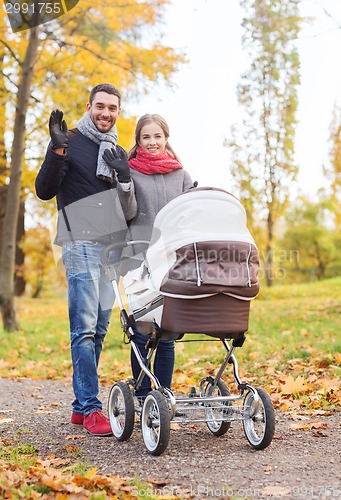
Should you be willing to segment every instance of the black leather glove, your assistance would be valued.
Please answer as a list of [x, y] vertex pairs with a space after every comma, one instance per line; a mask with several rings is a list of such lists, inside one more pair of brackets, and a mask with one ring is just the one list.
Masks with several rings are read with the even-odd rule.
[[49, 130], [51, 138], [52, 144], [52, 149], [54, 150], [60, 148], [67, 148], [68, 144], [68, 137], [67, 135], [68, 131], [66, 123], [63, 119], [63, 112], [57, 109], [57, 110], [51, 112], [49, 123]]
[[113, 148], [110, 149], [106, 149], [103, 154], [103, 158], [110, 167], [117, 172], [117, 178], [120, 183], [127, 183], [131, 181], [130, 171], [130, 167], [128, 162], [126, 158], [119, 155], [117, 151]]

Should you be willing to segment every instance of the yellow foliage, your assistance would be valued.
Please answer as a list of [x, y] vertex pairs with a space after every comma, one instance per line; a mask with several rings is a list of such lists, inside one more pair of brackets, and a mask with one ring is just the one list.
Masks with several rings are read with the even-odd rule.
[[[64, 111], [69, 128], [75, 127], [77, 121], [84, 113], [90, 90], [96, 84], [106, 82], [114, 84], [122, 93], [123, 112], [118, 125], [121, 146], [130, 148], [136, 119], [125, 115], [124, 106], [128, 96], [137, 92], [146, 92], [151, 89], [149, 82], [156, 83], [162, 80], [169, 82], [172, 75], [185, 60], [184, 56], [173, 49], [163, 45], [161, 20], [169, 0], [159, 0], [155, 2], [116, 0], [106, 0], [94, 3], [87, 0], [82, 0], [71, 11], [55, 20], [40, 26], [40, 44], [36, 56], [27, 123], [26, 157], [22, 179], [25, 190], [23, 197], [33, 188], [35, 175], [42, 161], [48, 141], [48, 121], [51, 110], [58, 107]], [[13, 111], [16, 99], [15, 85], [21, 80], [20, 68], [28, 47], [30, 29], [12, 34], [5, 10], [0, 11], [0, 38], [1, 54], [5, 54], [4, 67], [8, 78], [2, 87], [9, 81], [13, 82], [10, 93], [6, 88], [6, 103], [13, 106], [1, 107], [1, 114], [8, 110], [8, 116], [2, 116], [1, 122], [8, 132], [13, 131], [14, 115]], [[2, 132], [0, 127], [0, 150]]]
[[341, 366], [341, 354], [340, 352], [336, 352], [334, 355], [334, 356], [336, 363], [340, 364]]
[[87, 471], [86, 476], [86, 478], [90, 479], [94, 478], [98, 470], [96, 467], [93, 468]]
[[21, 245], [25, 255], [25, 262], [23, 266], [21, 266], [21, 270], [31, 291], [32, 296], [38, 296], [48, 283], [48, 279], [51, 271], [55, 271], [55, 265], [52, 252], [50, 236], [48, 230], [41, 226], [27, 230], [24, 240]]

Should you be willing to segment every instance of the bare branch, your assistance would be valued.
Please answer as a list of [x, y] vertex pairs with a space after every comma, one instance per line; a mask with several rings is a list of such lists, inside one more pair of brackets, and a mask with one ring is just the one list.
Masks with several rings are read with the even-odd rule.
[[11, 48], [4, 40], [0, 39], [0, 41], [6, 48], [10, 53], [15, 60], [20, 66], [20, 67], [22, 66], [22, 62], [17, 57]]
[[335, 18], [331, 13], [326, 10], [326, 8], [323, 8], [324, 11], [326, 15], [332, 19], [337, 25], [339, 27], [336, 29], [341, 29], [341, 23], [335, 19]]

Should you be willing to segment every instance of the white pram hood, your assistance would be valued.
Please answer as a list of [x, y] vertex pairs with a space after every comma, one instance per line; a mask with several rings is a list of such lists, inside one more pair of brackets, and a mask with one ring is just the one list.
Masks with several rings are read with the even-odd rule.
[[168, 203], [157, 215], [155, 219], [149, 254], [153, 254], [160, 232], [163, 242], [169, 250], [178, 248], [189, 243], [212, 240], [242, 241], [256, 244], [246, 226], [246, 213], [244, 208], [237, 198], [222, 189], [214, 188], [196, 188], [185, 192]]
[[[148, 309], [148, 305], [153, 302], [160, 293], [169, 296], [176, 296], [189, 299], [191, 296], [176, 295], [162, 292], [161, 288], [165, 277], [176, 261], [178, 249], [187, 245], [202, 242], [241, 242], [257, 250], [255, 243], [246, 225], [246, 212], [241, 203], [231, 194], [221, 189], [215, 188], [194, 188], [180, 195], [167, 204], [156, 216], [150, 244], [147, 251], [145, 261], [138, 269], [128, 272], [123, 281], [124, 287], [129, 301], [131, 313], [144, 308]], [[199, 286], [195, 298], [208, 296], [204, 292], [201, 296]], [[249, 297], [245, 300], [250, 300], [254, 297]], [[246, 299], [241, 296], [237, 298]]]

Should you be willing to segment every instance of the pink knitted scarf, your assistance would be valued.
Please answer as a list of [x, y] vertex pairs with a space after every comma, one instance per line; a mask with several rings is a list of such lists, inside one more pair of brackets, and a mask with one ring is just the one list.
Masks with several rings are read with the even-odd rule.
[[129, 162], [131, 168], [135, 170], [144, 174], [150, 175], [155, 174], [165, 174], [177, 169], [182, 168], [182, 166], [179, 161], [175, 159], [172, 155], [165, 150], [161, 153], [153, 154], [149, 152], [144, 150], [138, 145], [136, 152], [136, 157], [130, 159]]

